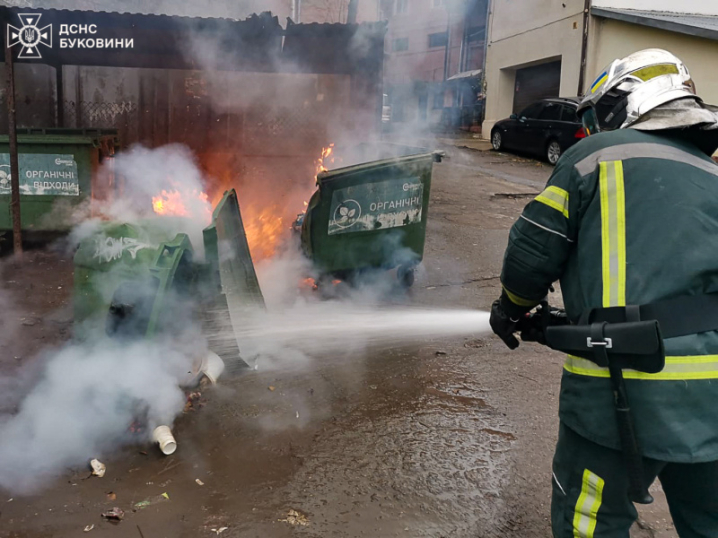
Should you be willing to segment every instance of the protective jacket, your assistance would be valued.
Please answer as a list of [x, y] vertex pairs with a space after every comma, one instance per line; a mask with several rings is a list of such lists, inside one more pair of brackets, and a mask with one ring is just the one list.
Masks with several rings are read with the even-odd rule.
[[[640, 305], [677, 297], [718, 292], [718, 166], [695, 145], [681, 138], [624, 129], [591, 136], [567, 151], [559, 162], [544, 191], [528, 205], [511, 231], [501, 279], [505, 290], [513, 303], [526, 309], [544, 299], [552, 283], [559, 279], [569, 319], [577, 320], [585, 311], [598, 307]], [[634, 419], [643, 456], [669, 462], [701, 462], [718, 460], [718, 331], [665, 339], [666, 365], [662, 372], [652, 375], [630, 370], [623, 371]], [[565, 361], [560, 398], [560, 419], [572, 430], [597, 444], [620, 450], [609, 372], [587, 360], [570, 356]]]

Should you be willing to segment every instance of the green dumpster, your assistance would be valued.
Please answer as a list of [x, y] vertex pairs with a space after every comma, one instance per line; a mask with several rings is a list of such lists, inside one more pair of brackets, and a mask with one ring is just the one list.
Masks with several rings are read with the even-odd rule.
[[343, 163], [358, 161], [370, 155], [384, 157], [379, 160], [358, 164], [321, 173], [317, 177], [318, 189], [310, 200], [301, 228], [302, 251], [313, 263], [320, 274], [350, 281], [357, 274], [369, 269], [398, 269], [397, 277], [408, 287], [413, 283], [413, 269], [423, 259], [433, 163], [441, 160], [441, 154], [418, 148], [385, 145], [378, 151], [363, 144], [348, 157], [336, 157]]
[[[90, 196], [105, 197], [113, 186], [93, 182], [96, 169], [104, 159], [113, 155], [118, 144], [117, 130], [59, 129], [18, 129], [18, 155], [22, 229], [26, 231], [49, 232], [59, 232], [68, 231], [72, 225], [71, 217], [73, 209], [81, 204]], [[11, 192], [9, 143], [7, 134], [0, 137], [0, 233], [12, 230], [12, 219], [10, 205]], [[106, 177], [107, 182], [112, 182], [112, 177]]]
[[105, 336], [133, 338], [152, 338], [156, 335], [183, 331], [187, 326], [201, 327], [210, 349], [231, 364], [240, 364], [240, 350], [233, 330], [252, 309], [264, 308], [264, 302], [250, 254], [241, 218], [236, 191], [227, 191], [213, 213], [212, 223], [203, 232], [205, 260], [197, 259], [187, 234], [176, 232], [187, 228], [188, 222], [183, 218], [159, 216], [133, 223], [105, 222], [80, 243], [74, 259], [75, 268], [73, 305], [76, 339], [83, 340]]
[[104, 223], [93, 234], [82, 241], [75, 255], [74, 289], [73, 304], [76, 337], [82, 340], [100, 334], [150, 337], [157, 333], [164, 320], [164, 300], [171, 289], [189, 290], [196, 274], [193, 264], [193, 249], [186, 234], [177, 234], [172, 238], [165, 225], [158, 225], [157, 218], [133, 224], [119, 223]]

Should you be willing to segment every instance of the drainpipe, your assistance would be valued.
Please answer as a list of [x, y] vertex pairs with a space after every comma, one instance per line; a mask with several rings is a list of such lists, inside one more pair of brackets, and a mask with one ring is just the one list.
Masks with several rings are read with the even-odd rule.
[[451, 31], [451, 13], [450, 8], [448, 3], [446, 4], [447, 20], [447, 28], [446, 32], [447, 36], [447, 40], [445, 48], [444, 71], [444, 82], [449, 78], [450, 62]]
[[11, 197], [10, 206], [12, 219], [13, 239], [13, 252], [17, 259], [22, 259], [21, 205], [20, 204], [19, 171], [16, 122], [15, 87], [14, 64], [14, 60], [8, 40], [6, 38], [5, 48], [6, 84], [6, 97], [8, 112], [8, 125], [11, 179]]
[[486, 111], [486, 103], [487, 99], [485, 90], [487, 85], [486, 78], [486, 68], [491, 24], [492, 4], [492, 0], [487, 0], [486, 15], [484, 29], [484, 40], [482, 64], [482, 72], [481, 77], [482, 81], [481, 86], [481, 92], [484, 96], [484, 101], [481, 112], [481, 120], [482, 126], [485, 119]]
[[585, 81], [587, 65], [588, 42], [589, 34], [591, 0], [585, 0], [583, 19], [583, 34], [582, 38], [581, 61], [577, 96], [583, 96], [585, 88]]
[[357, 20], [359, 0], [350, 0], [349, 2], [347, 14], [347, 24], [356, 24]]

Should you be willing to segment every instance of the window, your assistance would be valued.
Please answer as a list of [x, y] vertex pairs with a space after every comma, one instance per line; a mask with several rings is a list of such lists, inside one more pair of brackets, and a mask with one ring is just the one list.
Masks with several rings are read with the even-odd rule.
[[562, 121], [574, 123], [580, 123], [579, 118], [578, 120], [577, 112], [576, 108], [569, 106], [563, 106]]
[[558, 104], [554, 103], [546, 103], [538, 119], [549, 121], [560, 121], [561, 116], [562, 112], [562, 106]]
[[396, 13], [406, 13], [408, 10], [409, 0], [397, 0], [396, 7]]
[[543, 107], [543, 103], [539, 102], [540, 103], [535, 103], [531, 105], [525, 109], [519, 114], [519, 118], [536, 119], [541, 111]]
[[469, 27], [467, 34], [467, 38], [469, 42], [483, 41], [485, 37], [485, 27]]
[[392, 51], [397, 52], [408, 51], [408, 37], [404, 38], [398, 38], [393, 40], [392, 47]]
[[442, 32], [429, 35], [429, 48], [443, 47], [447, 46], [447, 41], [448, 41], [446, 32]]

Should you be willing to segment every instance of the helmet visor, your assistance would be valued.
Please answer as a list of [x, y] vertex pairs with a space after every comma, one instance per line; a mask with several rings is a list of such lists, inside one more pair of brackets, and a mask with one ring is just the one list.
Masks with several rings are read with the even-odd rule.
[[584, 128], [588, 136], [598, 133], [600, 130], [595, 110], [591, 106], [582, 113], [581, 118]]

